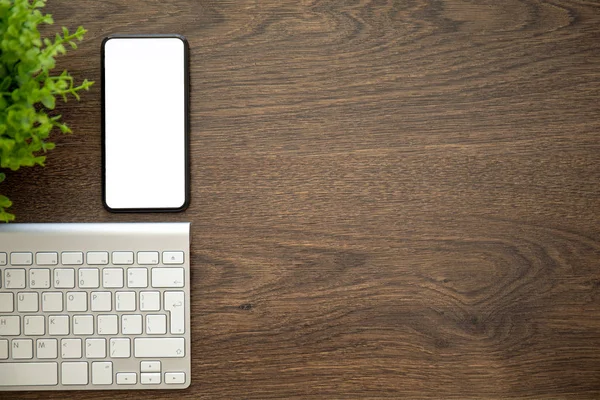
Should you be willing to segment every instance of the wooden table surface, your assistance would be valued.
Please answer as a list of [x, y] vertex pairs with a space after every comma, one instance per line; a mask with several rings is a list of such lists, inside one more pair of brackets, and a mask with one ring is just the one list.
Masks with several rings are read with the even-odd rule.
[[[86, 77], [98, 82], [80, 101], [58, 106], [75, 134], [56, 137], [57, 148], [49, 154], [46, 168], [28, 168], [8, 175], [0, 190], [13, 200], [19, 222], [192, 221], [193, 386], [182, 392], [122, 392], [126, 398], [286, 399], [379, 398], [600, 398], [600, 3], [594, 0], [550, 1], [522, 0], [375, 0], [83, 1], [51, 0], [45, 9], [55, 17], [55, 28], [83, 25], [90, 31], [79, 49], [62, 58], [58, 68], [67, 68], [79, 81]], [[188, 211], [178, 214], [109, 214], [101, 205], [100, 86], [100, 42], [112, 33], [182, 33], [191, 45], [191, 127], [192, 201]], [[113, 399], [115, 392], [43, 393], [45, 399]], [[38, 398], [39, 393], [1, 394], [6, 399]]]

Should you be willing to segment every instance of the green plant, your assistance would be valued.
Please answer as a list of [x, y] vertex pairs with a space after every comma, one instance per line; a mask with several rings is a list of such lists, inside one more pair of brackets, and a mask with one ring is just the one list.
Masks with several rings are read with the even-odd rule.
[[[22, 166], [44, 165], [46, 157], [42, 154], [54, 148], [54, 143], [48, 141], [51, 132], [56, 129], [64, 133], [72, 132], [61, 120], [61, 115], [51, 115], [50, 110], [55, 109], [55, 96], [60, 96], [66, 103], [68, 95], [72, 95], [79, 101], [78, 91], [89, 88], [94, 82], [85, 80], [77, 87], [67, 71], [63, 71], [60, 75], [52, 76], [51, 72], [55, 67], [55, 56], [66, 53], [65, 44], [77, 49], [76, 40], [82, 40], [86, 30], [79, 26], [75, 33], [70, 33], [67, 28], [62, 27], [62, 35], [57, 33], [53, 40], [47, 38], [41, 39], [38, 28], [39, 24], [54, 24], [51, 15], [43, 13], [39, 10], [45, 6], [45, 0], [0, 0], [0, 169], [18, 170]], [[14, 216], [6, 211], [13, 203], [5, 196], [0, 195], [0, 221], [14, 221]], [[5, 173], [0, 172], [0, 183], [6, 178]]]

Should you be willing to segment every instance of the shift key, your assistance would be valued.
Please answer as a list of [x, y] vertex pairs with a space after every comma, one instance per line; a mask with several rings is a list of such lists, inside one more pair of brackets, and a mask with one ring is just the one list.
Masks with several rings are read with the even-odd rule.
[[152, 286], [156, 288], [179, 288], [184, 286], [184, 269], [182, 268], [168, 267], [170, 268], [152, 268]]
[[185, 338], [136, 338], [134, 341], [134, 356], [137, 358], [181, 358], [185, 357]]

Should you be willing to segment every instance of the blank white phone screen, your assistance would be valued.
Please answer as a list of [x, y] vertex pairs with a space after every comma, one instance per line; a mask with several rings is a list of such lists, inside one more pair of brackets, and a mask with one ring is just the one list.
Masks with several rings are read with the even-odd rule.
[[105, 159], [105, 203], [112, 209], [174, 209], [183, 207], [186, 200], [186, 167], [185, 64], [185, 44], [180, 38], [110, 38], [104, 44], [104, 83], [105, 129], [104, 133]]

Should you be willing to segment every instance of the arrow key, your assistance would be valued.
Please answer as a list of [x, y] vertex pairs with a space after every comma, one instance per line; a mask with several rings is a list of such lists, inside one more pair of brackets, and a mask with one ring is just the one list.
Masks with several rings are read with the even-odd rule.
[[135, 373], [127, 373], [121, 372], [123, 373], [117, 373], [116, 376], [116, 383], [119, 385], [135, 385], [137, 382], [137, 374]]
[[170, 384], [181, 384], [185, 383], [185, 373], [183, 372], [169, 372], [165, 373], [165, 383]]
[[140, 367], [140, 371], [143, 373], [157, 372], [161, 372], [161, 362], [159, 361], [142, 361]]
[[159, 373], [141, 373], [141, 384], [150, 385], [157, 385], [161, 383], [161, 374]]

